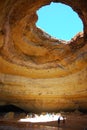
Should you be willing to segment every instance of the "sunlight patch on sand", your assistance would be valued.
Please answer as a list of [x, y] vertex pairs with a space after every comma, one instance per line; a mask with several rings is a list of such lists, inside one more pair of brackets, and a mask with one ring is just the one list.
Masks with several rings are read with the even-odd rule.
[[60, 120], [63, 120], [63, 117], [59, 114], [50, 114], [48, 113], [44, 115], [43, 114], [39, 115], [35, 114], [34, 117], [27, 117], [19, 120], [19, 122], [33, 122], [31, 123], [40, 122], [46, 122], [57, 121], [60, 116]]

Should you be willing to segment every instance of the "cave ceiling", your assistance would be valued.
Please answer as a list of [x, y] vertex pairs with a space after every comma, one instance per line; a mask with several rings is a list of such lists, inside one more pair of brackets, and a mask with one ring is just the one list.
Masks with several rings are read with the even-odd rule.
[[[83, 109], [87, 109], [87, 4], [86, 0], [72, 0], [74, 1], [66, 0], [42, 0], [44, 1], [38, 0], [17, 0], [19, 1], [11, 0], [1, 0], [0, 3], [0, 105], [7, 105], [11, 104], [19, 107], [25, 110], [30, 111], [55, 111], [62, 110]], [[52, 2], [56, 2], [56, 3], [60, 2], [70, 6], [75, 11], [76, 11], [79, 16], [83, 21], [84, 31], [80, 32], [69, 41], [64, 41], [63, 39], [59, 40], [52, 37], [48, 34], [40, 29], [41, 28], [36, 27], [36, 22], [38, 18], [36, 11], [43, 6], [50, 4]]]

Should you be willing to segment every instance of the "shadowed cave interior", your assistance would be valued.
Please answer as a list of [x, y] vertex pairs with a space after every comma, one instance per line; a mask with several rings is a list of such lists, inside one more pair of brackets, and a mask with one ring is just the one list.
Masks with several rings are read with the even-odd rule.
[[[26, 111], [22, 109], [21, 108], [14, 105], [2, 105], [4, 106], [0, 106], [0, 114], [3, 113], [13, 112], [24, 113], [22, 112], [27, 113], [34, 113], [33, 111]], [[60, 111], [67, 112], [73, 112], [78, 111], [84, 114], [86, 114], [87, 112], [87, 110], [85, 109], [77, 108], [79, 109], [66, 110], [62, 111], [64, 110], [56, 111], [56, 112], [62, 112]], [[38, 114], [42, 112], [34, 112], [37, 113], [38, 113]], [[55, 112], [55, 111], [51, 111], [51, 112]], [[46, 112], [48, 113], [47, 110]]]

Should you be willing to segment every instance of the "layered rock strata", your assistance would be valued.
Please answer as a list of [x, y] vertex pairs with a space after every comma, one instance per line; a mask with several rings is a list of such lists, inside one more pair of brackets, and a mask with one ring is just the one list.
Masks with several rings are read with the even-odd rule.
[[[19, 107], [25, 110], [37, 112], [42, 111], [51, 111], [66, 110], [79, 109], [83, 109], [87, 110], [87, 43], [87, 2], [84, 0], [71, 1], [67, 0], [42, 0], [44, 1], [38, 0], [17, 0], [19, 1], [11, 0], [1, 0], [0, 3], [0, 105], [7, 105], [11, 104]], [[37, 28], [35, 24], [38, 19], [36, 12], [40, 7], [50, 4], [52, 2], [60, 2], [68, 5], [72, 7], [74, 11], [76, 11], [83, 22], [84, 26], [84, 33], [79, 33], [73, 38], [68, 42], [62, 40], [58, 40], [50, 36], [46, 33], [41, 30], [42, 29]]]

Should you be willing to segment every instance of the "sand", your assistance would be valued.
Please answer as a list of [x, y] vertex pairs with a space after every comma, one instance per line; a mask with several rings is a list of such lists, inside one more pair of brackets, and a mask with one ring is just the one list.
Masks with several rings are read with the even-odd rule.
[[62, 119], [58, 125], [58, 121], [42, 122], [27, 122], [29, 121], [25, 122], [20, 122], [18, 121], [22, 118], [29, 118], [24, 116], [26, 115], [22, 113], [23, 114], [15, 114], [10, 113], [9, 115], [8, 113], [6, 117], [6, 114], [1, 115], [0, 118], [0, 130], [87, 130], [87, 114], [79, 113], [63, 113], [63, 115], [66, 119], [64, 123]]

